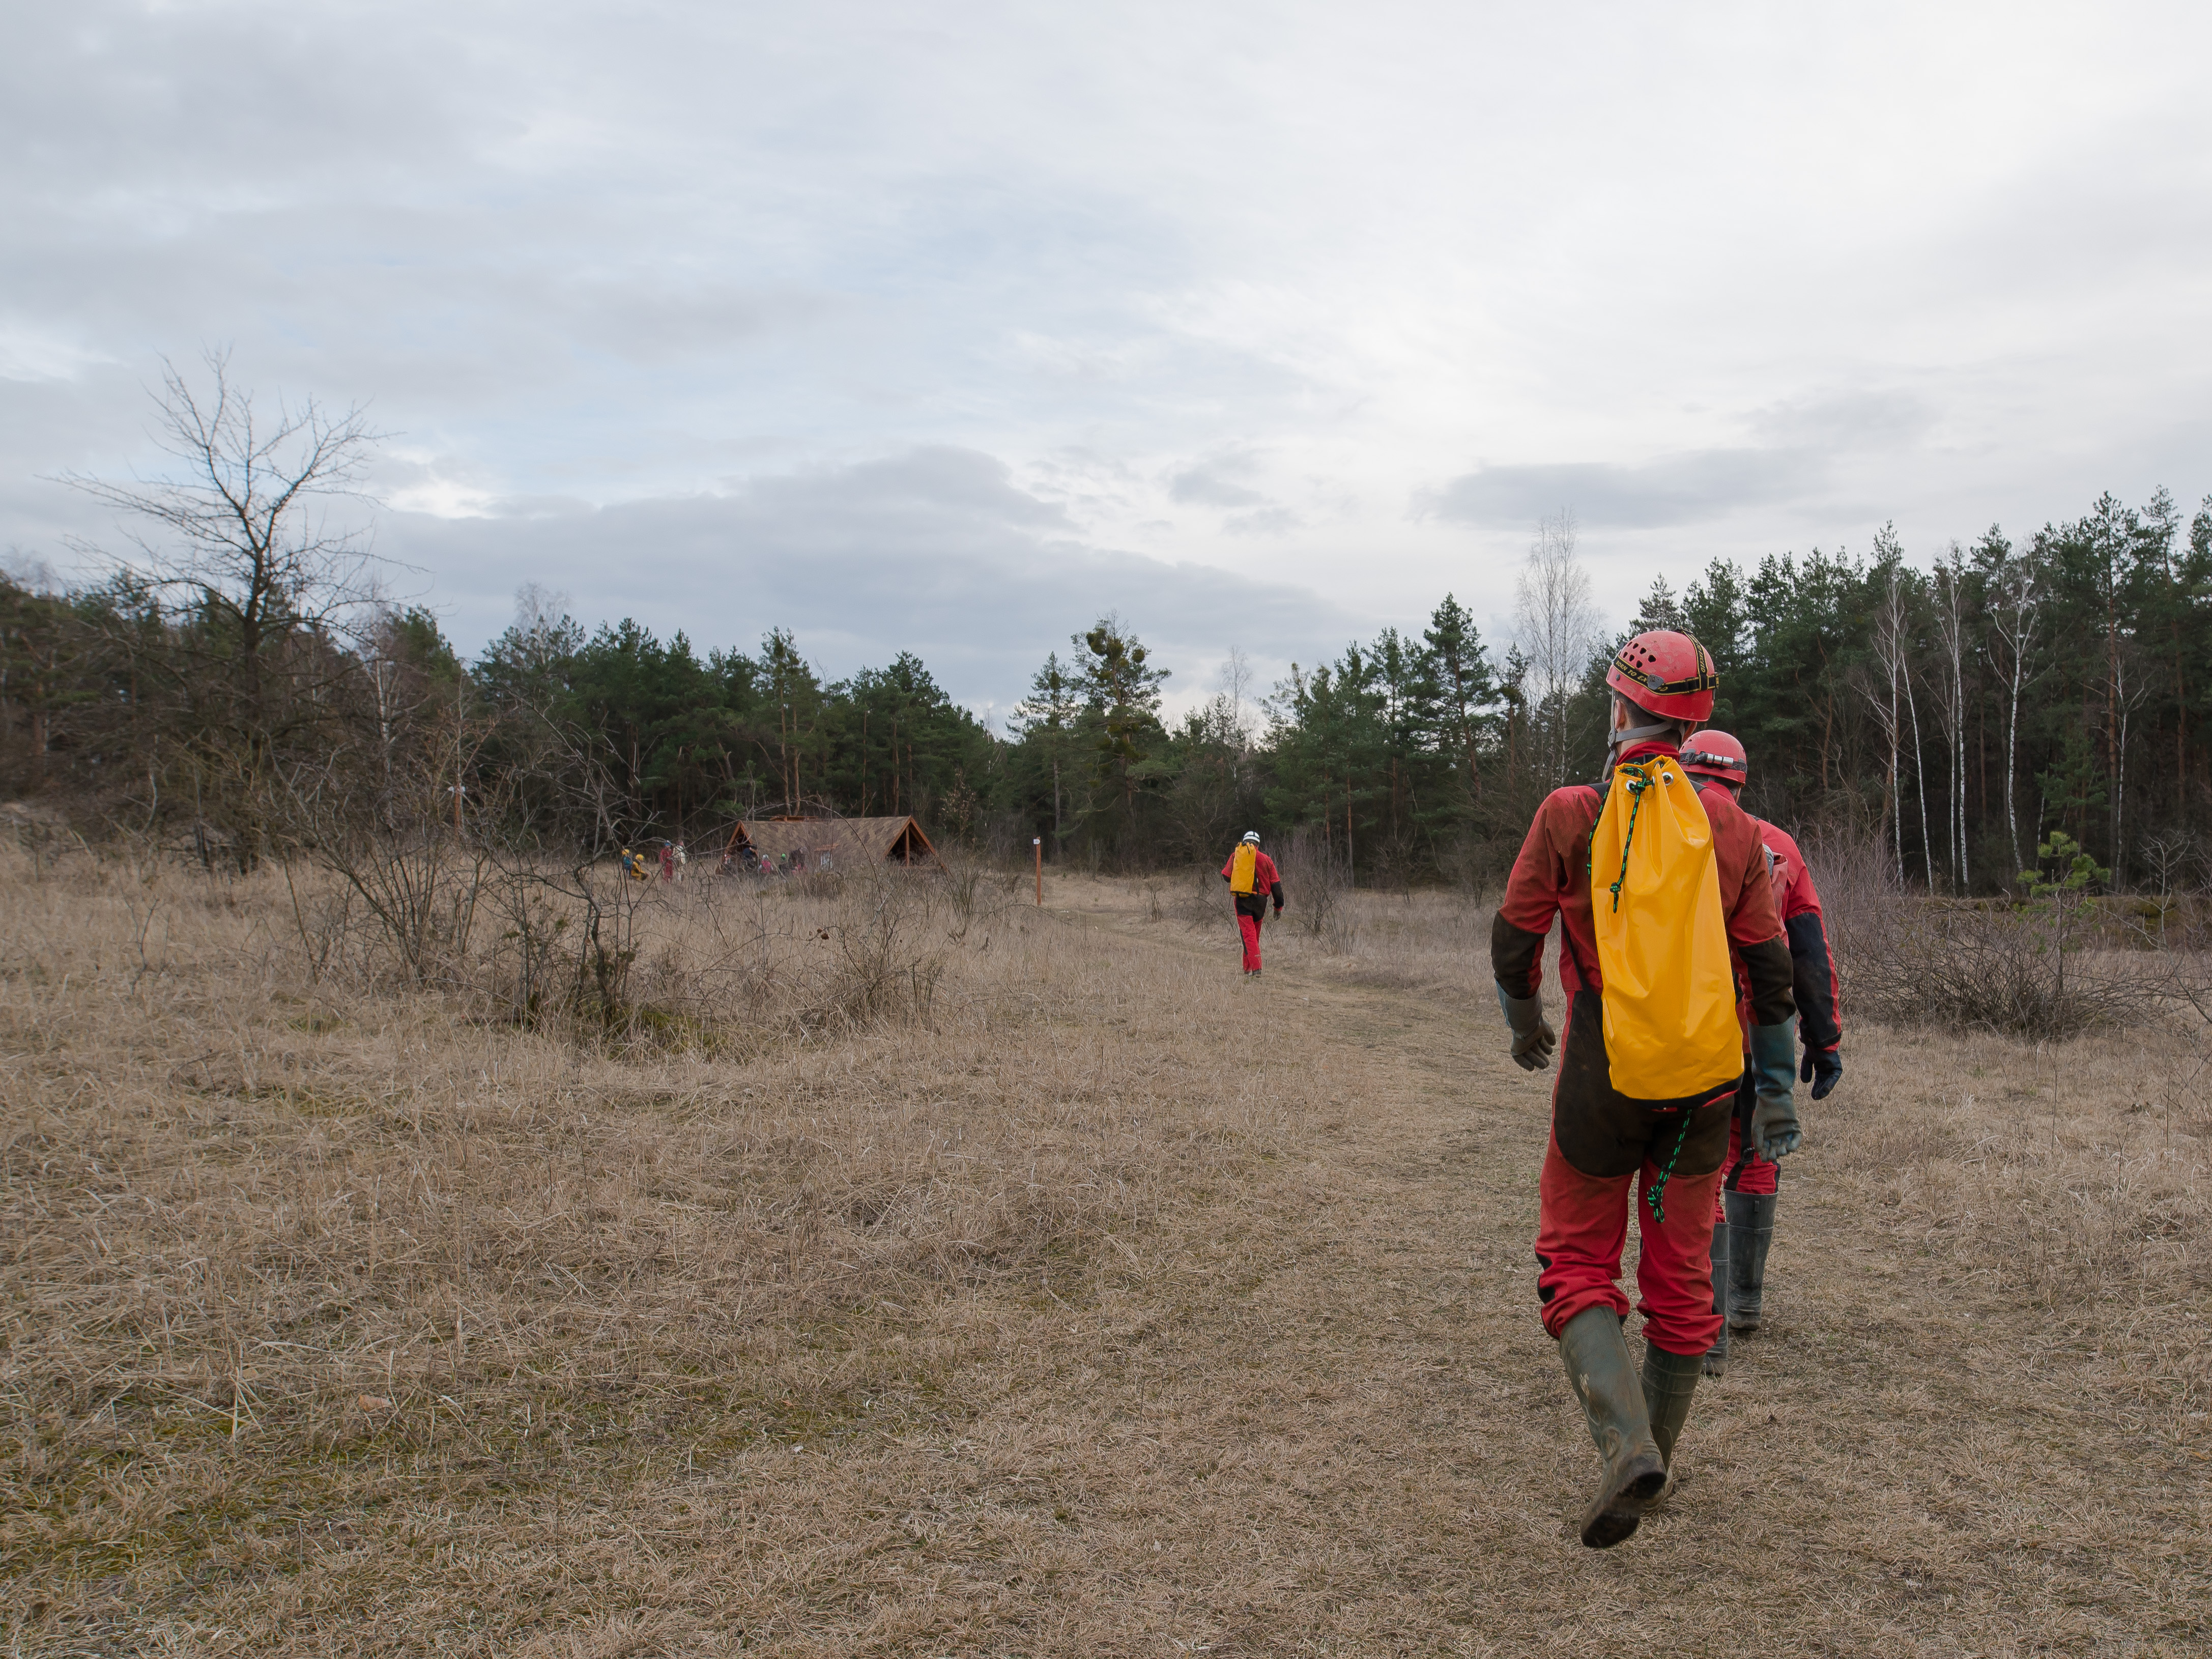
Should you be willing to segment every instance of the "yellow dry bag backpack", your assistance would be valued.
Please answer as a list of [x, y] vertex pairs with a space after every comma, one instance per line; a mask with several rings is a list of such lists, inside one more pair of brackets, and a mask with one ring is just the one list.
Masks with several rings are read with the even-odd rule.
[[1253, 844], [1247, 842], [1239, 844], [1233, 856], [1230, 884], [1232, 893], [1248, 896], [1254, 892], [1257, 849]]
[[1678, 1101], [1717, 1091], [1740, 1076], [1745, 1064], [1726, 925], [1721, 908], [1713, 833], [1701, 800], [1674, 757], [1657, 756], [1616, 768], [1590, 843], [1591, 896], [1602, 987], [1603, 1032], [1613, 1090], [1641, 1101]]

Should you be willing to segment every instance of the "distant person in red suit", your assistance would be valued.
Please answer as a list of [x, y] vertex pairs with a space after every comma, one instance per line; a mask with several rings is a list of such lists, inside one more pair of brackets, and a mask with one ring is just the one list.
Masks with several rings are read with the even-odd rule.
[[1260, 931], [1270, 898], [1278, 917], [1284, 908], [1284, 895], [1279, 871], [1273, 860], [1259, 848], [1259, 832], [1248, 830], [1220, 874], [1231, 889], [1243, 950], [1243, 970], [1248, 976], [1261, 974]]

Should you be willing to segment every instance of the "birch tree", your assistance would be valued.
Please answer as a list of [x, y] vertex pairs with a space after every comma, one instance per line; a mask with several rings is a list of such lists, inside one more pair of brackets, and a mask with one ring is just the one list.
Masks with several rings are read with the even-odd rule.
[[1966, 816], [1966, 744], [1968, 715], [1963, 666], [1967, 645], [1966, 582], [1967, 574], [1963, 550], [1954, 541], [1936, 565], [1931, 581], [1936, 639], [1941, 653], [1936, 678], [1938, 717], [1946, 738], [1948, 782], [1946, 815], [1954, 890], [1963, 892], [1970, 886]]
[[1556, 787], [1565, 782], [1568, 758], [1567, 707], [1598, 642], [1598, 619], [1588, 574], [1577, 559], [1576, 524], [1571, 512], [1565, 509], [1556, 517], [1541, 520], [1517, 581], [1515, 625], [1517, 644], [1527, 662], [1534, 703], [1546, 721], [1541, 753], [1546, 787]]
[[2016, 555], [1993, 526], [1982, 543], [1988, 604], [1993, 633], [1999, 645], [2006, 699], [2003, 806], [2013, 871], [2024, 864], [2016, 809], [2020, 720], [2023, 692], [2032, 678], [2031, 666], [2046, 594], [2042, 563], [2032, 547]]
[[1890, 811], [1893, 856], [1898, 880], [1904, 881], [1901, 757], [1903, 728], [1902, 687], [1908, 676], [1909, 611], [1901, 569], [1893, 561], [1883, 571], [1881, 596], [1875, 611], [1872, 641], [1875, 659], [1881, 671], [1881, 683], [1869, 689], [1868, 696], [1887, 750], [1886, 793]]

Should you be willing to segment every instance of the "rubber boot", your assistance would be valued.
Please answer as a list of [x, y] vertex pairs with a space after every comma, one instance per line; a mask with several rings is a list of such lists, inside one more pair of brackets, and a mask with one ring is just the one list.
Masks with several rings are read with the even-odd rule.
[[1641, 1385], [1652, 1436], [1659, 1449], [1663, 1464], [1671, 1471], [1673, 1452], [1685, 1422], [1702, 1368], [1702, 1357], [1675, 1355], [1647, 1343], [1641, 1373]]
[[1715, 1377], [1723, 1376], [1729, 1352], [1729, 1332], [1727, 1320], [1729, 1252], [1729, 1229], [1724, 1223], [1714, 1226], [1710, 1249], [1715, 1312], [1722, 1317], [1715, 1343], [1703, 1358], [1703, 1374]]
[[1729, 1234], [1729, 1289], [1726, 1322], [1735, 1333], [1747, 1334], [1757, 1331], [1760, 1323], [1765, 1270], [1773, 1228], [1777, 1196], [1730, 1191], [1723, 1194]]
[[1601, 1487], [1579, 1519], [1580, 1540], [1591, 1548], [1607, 1548], [1626, 1539], [1638, 1528], [1645, 1504], [1658, 1495], [1666, 1483], [1665, 1461], [1653, 1436], [1644, 1395], [1626, 1346], [1619, 1316], [1602, 1307], [1588, 1309], [1568, 1322], [1559, 1340], [1562, 1359], [1604, 1466]]

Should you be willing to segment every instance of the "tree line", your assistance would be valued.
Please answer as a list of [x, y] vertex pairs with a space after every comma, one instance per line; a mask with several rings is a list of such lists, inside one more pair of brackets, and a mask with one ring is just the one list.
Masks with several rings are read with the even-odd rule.
[[1680, 593], [1655, 580], [1621, 635], [1601, 631], [1570, 518], [1544, 523], [1517, 577], [1510, 641], [1486, 642], [1469, 609], [1448, 593], [1417, 629], [1389, 629], [1259, 693], [1233, 652], [1218, 690], [1174, 720], [1163, 714], [1164, 672], [1124, 621], [1101, 617], [1048, 653], [1002, 731], [953, 702], [914, 654], [830, 680], [777, 628], [753, 651], [664, 640], [630, 619], [587, 629], [535, 587], [520, 594], [514, 625], [465, 661], [426, 610], [386, 604], [362, 542], [326, 526], [376, 440], [358, 414], [303, 405], [263, 422], [214, 359], [209, 392], [169, 374], [158, 429], [179, 467], [156, 483], [74, 479], [146, 532], [106, 580], [71, 586], [19, 570], [0, 579], [0, 790], [68, 799], [98, 819], [187, 836], [201, 856], [246, 867], [308, 837], [433, 825], [564, 852], [665, 838], [711, 842], [740, 816], [918, 814], [933, 837], [1012, 854], [1036, 837], [1054, 861], [1127, 870], [1212, 859], [1246, 826], [1289, 836], [1364, 885], [1496, 879], [1545, 789], [1597, 776], [1604, 762], [1604, 666], [1630, 630], [1676, 626], [1708, 645], [1722, 675], [1715, 721], [1742, 737], [1753, 757], [1747, 804], [1782, 824], [1879, 836], [1903, 879], [1945, 893], [2014, 889], [2051, 830], [2064, 830], [2125, 886], [2195, 881], [2206, 848], [2196, 828], [2212, 773], [2212, 500], [2188, 520], [2164, 491], [2133, 508], [2106, 495], [2080, 518], [2014, 538], [1995, 527], [1917, 566], [1887, 528], [1864, 553], [1774, 554], [1751, 568], [1717, 560]]

